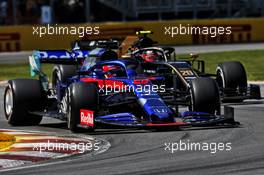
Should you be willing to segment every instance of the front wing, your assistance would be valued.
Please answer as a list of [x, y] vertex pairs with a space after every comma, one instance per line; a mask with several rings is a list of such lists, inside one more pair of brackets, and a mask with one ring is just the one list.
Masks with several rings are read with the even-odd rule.
[[[154, 123], [142, 122], [137, 119], [133, 114], [129, 113], [122, 113], [114, 114], [103, 116], [99, 116], [94, 119], [95, 126], [99, 124], [100, 125], [114, 126], [118, 127], [146, 129], [159, 128], [168, 128], [189, 127], [215, 126], [220, 125], [220, 126], [227, 125], [236, 125], [240, 123], [234, 121], [234, 108], [225, 105], [224, 110], [224, 114], [222, 115], [211, 115], [206, 113], [198, 112], [184, 112], [181, 116], [176, 118], [175, 122], [167, 123]], [[90, 126], [82, 125], [80, 123], [79, 127], [86, 128], [90, 128]]]
[[[258, 99], [258, 100], [262, 98], [261, 95], [260, 86], [258, 85], [249, 84], [249, 86], [244, 89], [240, 89], [236, 88], [237, 89], [227, 88], [220, 88], [221, 99], [224, 101], [235, 100], [239, 100], [254, 99]], [[241, 91], [243, 92], [240, 92]]]

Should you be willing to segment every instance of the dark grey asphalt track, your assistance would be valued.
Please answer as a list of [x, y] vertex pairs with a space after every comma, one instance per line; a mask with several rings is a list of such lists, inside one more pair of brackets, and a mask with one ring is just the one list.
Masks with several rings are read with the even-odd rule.
[[[180, 131], [158, 132], [153, 132], [141, 130], [98, 130], [93, 136], [108, 140], [112, 145], [109, 150], [101, 154], [91, 157], [85, 156], [65, 162], [37, 167], [32, 167], [0, 173], [5, 175], [12, 174], [40, 174], [57, 175], [61, 174], [66, 175], [74, 174], [78, 175], [97, 174], [97, 175], [118, 174], [149, 174], [153, 175], [158, 174], [247, 174], [264, 174], [264, 101], [251, 100], [240, 105], [234, 104], [236, 121], [242, 122], [240, 128], [200, 129], [187, 129]], [[224, 151], [213, 154], [207, 151], [177, 151], [172, 154], [165, 150], [164, 142], [179, 142], [180, 138], [184, 142], [206, 142], [210, 143], [217, 142], [231, 142], [232, 146], [231, 151]], [[65, 124], [50, 119], [46, 119], [41, 126], [33, 127], [20, 127], [16, 129], [54, 131], [61, 133], [70, 133], [65, 128]], [[6, 123], [3, 114], [3, 88], [0, 88], [0, 128], [11, 128]], [[264, 91], [264, 85], [261, 90]]]

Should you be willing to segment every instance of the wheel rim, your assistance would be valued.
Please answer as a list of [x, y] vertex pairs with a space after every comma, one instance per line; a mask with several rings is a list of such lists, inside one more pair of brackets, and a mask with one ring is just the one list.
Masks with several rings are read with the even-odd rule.
[[71, 108], [69, 104], [67, 114], [67, 125], [69, 130], [71, 127], [71, 115], [70, 117], [71, 113]]
[[7, 116], [10, 116], [12, 114], [13, 110], [13, 94], [11, 89], [8, 89], [6, 93], [5, 100], [5, 111]]
[[225, 88], [225, 81], [224, 77], [223, 72], [220, 68], [217, 68], [217, 78], [216, 79], [220, 88]]
[[67, 100], [67, 107], [66, 111], [67, 119], [67, 124], [69, 130], [71, 127], [71, 109], [70, 100], [69, 93], [69, 89], [67, 89], [66, 94], [67, 98], [66, 96]]
[[193, 100], [193, 94], [191, 88], [189, 88], [190, 98], [190, 102], [189, 109], [190, 111], [194, 111], [194, 100], [193, 102], [194, 98]]

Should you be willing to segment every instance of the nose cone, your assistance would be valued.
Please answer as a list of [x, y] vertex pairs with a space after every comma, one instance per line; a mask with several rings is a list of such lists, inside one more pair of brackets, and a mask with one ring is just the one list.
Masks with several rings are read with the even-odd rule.
[[143, 98], [139, 98], [139, 102], [143, 107], [147, 113], [151, 116], [151, 120], [153, 120], [153, 122], [166, 121], [172, 121], [173, 112], [172, 112], [170, 108], [168, 108], [160, 98], [148, 98], [150, 99]]

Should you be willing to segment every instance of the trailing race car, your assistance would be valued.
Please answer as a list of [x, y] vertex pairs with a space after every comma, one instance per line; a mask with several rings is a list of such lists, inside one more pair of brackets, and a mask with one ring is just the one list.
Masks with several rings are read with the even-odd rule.
[[[160, 96], [158, 93], [162, 91], [162, 87], [154, 86], [150, 80], [163, 81], [163, 77], [147, 77], [140, 73], [139, 66], [135, 61], [123, 60], [118, 60], [115, 52], [105, 48], [97, 48], [90, 51], [75, 50], [71, 52], [65, 51], [34, 51], [30, 58], [31, 76], [38, 75], [40, 80], [32, 79], [17, 79], [8, 81], [8, 85], [5, 90], [4, 100], [5, 114], [9, 124], [14, 125], [35, 125], [39, 124], [43, 116], [56, 118], [67, 121], [68, 128], [75, 133], [83, 130], [84, 128], [91, 132], [100, 125], [112, 125], [125, 127], [148, 128], [154, 128], [188, 126], [222, 125], [227, 124], [235, 124], [234, 120], [233, 109], [229, 107], [225, 107], [225, 115], [220, 115], [220, 103], [217, 83], [213, 79], [207, 78], [197, 78], [190, 82], [190, 89], [192, 100], [192, 111], [178, 112], [178, 107], [177, 103], [170, 103], [166, 100], [166, 96]], [[50, 89], [48, 80], [46, 76], [41, 70], [41, 63], [47, 63], [60, 64], [55, 66], [53, 73], [53, 85]], [[76, 70], [72, 72], [66, 67], [69, 65], [75, 65]], [[207, 95], [203, 97], [203, 91], [207, 91]], [[174, 95], [177, 96], [176, 90]], [[88, 57], [84, 56], [88, 53]]]
[[[195, 78], [200, 77], [214, 77], [219, 87], [221, 99], [224, 102], [241, 102], [246, 99], [261, 99], [260, 87], [257, 85], [247, 84], [247, 77], [246, 72], [244, 67], [241, 63], [236, 61], [228, 62], [224, 62], [219, 64], [216, 69], [216, 74], [211, 74], [205, 73], [205, 62], [202, 60], [198, 60], [198, 55], [191, 54], [191, 60], [176, 60], [174, 48], [166, 47], [147, 47], [145, 48], [137, 49], [125, 57], [129, 57], [141, 63], [143, 67], [143, 71], [148, 74], [152, 76], [157, 73], [161, 76], [157, 71], [160, 64], [167, 66], [164, 76], [168, 78], [166, 82], [167, 82], [167, 89], [172, 89], [171, 82], [175, 81], [166, 75], [169, 72], [175, 72], [176, 76], [177, 85], [177, 89], [184, 92], [188, 91], [189, 82]], [[206, 95], [207, 91], [204, 91], [205, 96]]]

